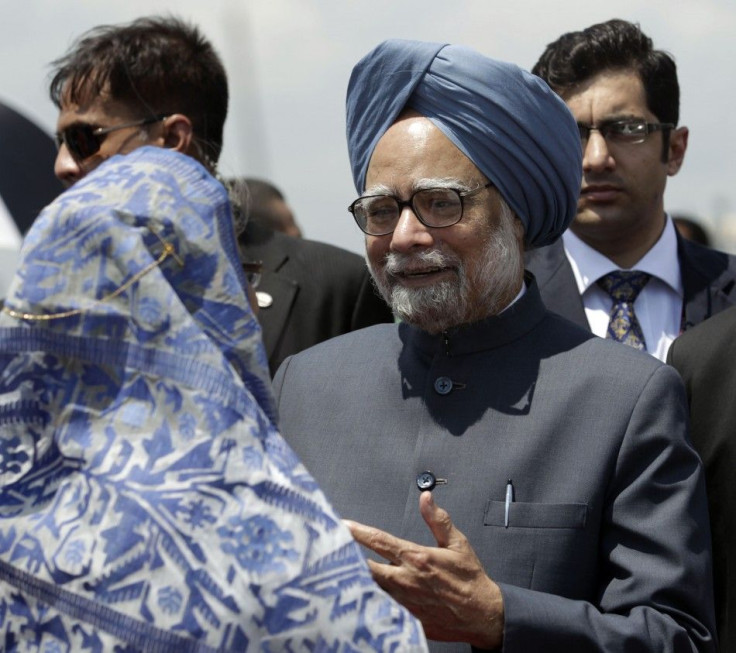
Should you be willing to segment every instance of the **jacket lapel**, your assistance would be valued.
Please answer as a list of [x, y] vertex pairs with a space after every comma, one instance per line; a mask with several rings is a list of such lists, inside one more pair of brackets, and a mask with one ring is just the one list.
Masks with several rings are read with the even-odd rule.
[[264, 345], [270, 363], [275, 350], [282, 337], [299, 290], [299, 281], [287, 273], [289, 254], [282, 241], [287, 238], [251, 221], [240, 239], [240, 250], [244, 259], [263, 262], [263, 273], [257, 291], [259, 302], [258, 320], [261, 325]]
[[[678, 232], [677, 236], [680, 270], [684, 292], [683, 315], [683, 331], [736, 304], [736, 258], [720, 252], [683, 239]], [[536, 277], [544, 302], [558, 313], [589, 330], [582, 300], [578, 292], [572, 269], [565, 255], [562, 241], [558, 240], [552, 245], [528, 252], [526, 256], [526, 267]]]
[[270, 362], [277, 345], [281, 338], [290, 316], [299, 288], [298, 282], [279, 273], [264, 269], [257, 293], [259, 300], [259, 309], [257, 317], [262, 328], [264, 345]]
[[562, 241], [558, 240], [551, 245], [531, 251], [526, 254], [526, 268], [533, 273], [537, 281], [544, 303], [557, 313], [586, 329], [591, 330], [586, 317], [583, 303], [577, 287], [572, 269], [565, 255]]
[[736, 304], [736, 270], [735, 259], [722, 252], [705, 247], [682, 238], [678, 232], [678, 255], [684, 292], [683, 321], [683, 330], [686, 330], [731, 306]]

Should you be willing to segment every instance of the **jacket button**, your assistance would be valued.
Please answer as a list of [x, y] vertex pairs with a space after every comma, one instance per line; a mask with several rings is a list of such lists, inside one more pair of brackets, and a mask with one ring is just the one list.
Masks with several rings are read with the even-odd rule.
[[434, 474], [430, 471], [425, 471], [417, 475], [416, 480], [417, 487], [421, 491], [429, 490], [430, 491], [435, 487], [436, 483], [436, 478]]
[[453, 381], [448, 377], [441, 376], [437, 378], [434, 383], [434, 388], [437, 393], [441, 395], [447, 395], [452, 391], [453, 387]]
[[437, 478], [434, 473], [428, 470], [426, 470], [417, 475], [416, 480], [416, 485], [420, 491], [432, 491], [436, 485], [448, 484], [448, 480], [444, 478]]

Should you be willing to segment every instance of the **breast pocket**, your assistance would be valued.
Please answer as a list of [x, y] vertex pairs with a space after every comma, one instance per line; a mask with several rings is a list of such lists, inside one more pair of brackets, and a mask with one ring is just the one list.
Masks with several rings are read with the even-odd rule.
[[513, 502], [509, 505], [508, 524], [506, 528], [506, 506], [504, 501], [488, 501], [483, 520], [484, 540], [487, 546], [482, 561], [493, 580], [570, 597], [583, 598], [589, 596], [595, 586], [597, 574], [598, 544], [596, 521], [587, 504], [583, 503], [535, 503]]
[[[584, 529], [586, 525], [587, 513], [587, 505], [582, 503], [559, 504], [555, 503], [535, 503], [513, 502], [509, 505], [508, 518], [508, 528], [515, 528], [573, 529]], [[506, 504], [502, 501], [489, 501], [486, 507], [484, 518], [484, 525], [506, 527]]]

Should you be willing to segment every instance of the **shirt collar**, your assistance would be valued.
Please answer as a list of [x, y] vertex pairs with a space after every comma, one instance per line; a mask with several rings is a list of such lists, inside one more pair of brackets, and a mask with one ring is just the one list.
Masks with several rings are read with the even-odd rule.
[[503, 313], [509, 309], [521, 299], [525, 295], [527, 283], [525, 279], [522, 283], [519, 291], [515, 298], [503, 309], [499, 313], [499, 314]]
[[[660, 237], [652, 247], [636, 264], [634, 269], [647, 273], [663, 282], [679, 295], [683, 297], [683, 289], [677, 252], [677, 239], [674, 224], [666, 214], [665, 226]], [[606, 274], [621, 269], [615, 263], [585, 243], [569, 229], [562, 236], [566, 255], [571, 265], [578, 289], [582, 296], [597, 280]]]

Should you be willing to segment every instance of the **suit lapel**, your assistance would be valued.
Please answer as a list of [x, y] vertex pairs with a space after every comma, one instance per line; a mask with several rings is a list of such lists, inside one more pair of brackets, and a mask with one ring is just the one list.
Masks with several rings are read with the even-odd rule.
[[299, 286], [297, 282], [280, 273], [265, 269], [258, 290], [259, 294], [264, 293], [270, 298], [271, 302], [269, 306], [260, 306], [264, 302], [259, 301], [258, 320], [262, 327], [264, 345], [270, 362], [277, 345], [281, 339], [299, 290]]
[[[677, 235], [679, 263], [684, 292], [683, 313], [683, 329], [687, 329], [731, 306], [736, 304], [736, 259], [724, 253], [688, 241]], [[558, 241], [552, 245], [529, 252], [526, 256], [526, 268], [535, 275], [545, 304], [553, 310], [581, 326], [589, 329], [582, 299], [578, 292], [572, 269], [565, 255], [562, 240]]]
[[259, 301], [258, 320], [262, 327], [264, 346], [270, 363], [276, 348], [282, 337], [299, 291], [299, 281], [287, 273], [289, 242], [288, 237], [273, 232], [256, 223], [251, 220], [241, 238], [240, 247], [243, 257], [249, 260], [259, 260], [263, 262], [264, 271], [257, 291], [266, 302]]
[[548, 307], [555, 307], [550, 309], [586, 329], [591, 330], [586, 317], [583, 303], [577, 287], [572, 269], [565, 254], [561, 239], [551, 245], [528, 252], [526, 256], [526, 268], [533, 273], [537, 281], [543, 300]]
[[736, 304], [736, 272], [733, 265], [733, 258], [724, 253], [685, 240], [678, 234], [678, 255], [684, 292], [683, 321], [683, 330], [686, 330], [731, 306]]

